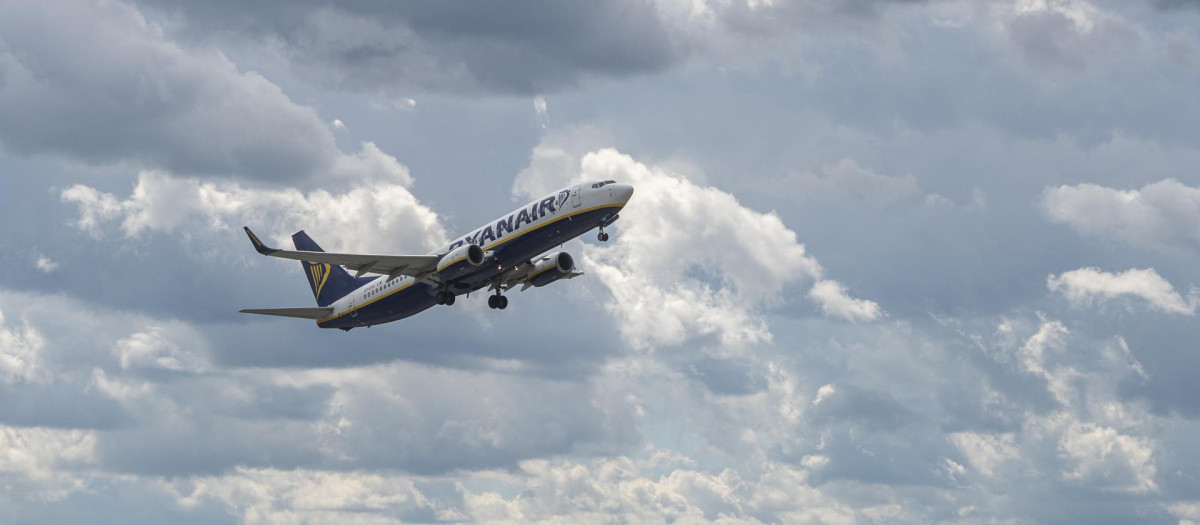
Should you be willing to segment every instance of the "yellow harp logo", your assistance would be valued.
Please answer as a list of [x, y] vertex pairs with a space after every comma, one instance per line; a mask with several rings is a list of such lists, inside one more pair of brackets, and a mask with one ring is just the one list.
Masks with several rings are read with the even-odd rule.
[[330, 264], [317, 264], [319, 263], [309, 261], [309, 270], [315, 292], [315, 296], [319, 297], [322, 289], [328, 278], [330, 269]]

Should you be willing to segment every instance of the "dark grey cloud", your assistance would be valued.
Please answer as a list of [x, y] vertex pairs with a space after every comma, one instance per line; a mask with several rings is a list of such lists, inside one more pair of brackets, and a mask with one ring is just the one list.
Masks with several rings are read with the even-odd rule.
[[653, 2], [634, 0], [603, 2], [529, 0], [501, 3], [481, 3], [465, 1], [400, 3], [386, 2], [362, 2], [334, 5], [312, 2], [217, 2], [200, 4], [167, 0], [147, 0], [138, 3], [173, 17], [186, 35], [236, 34], [253, 41], [277, 39], [285, 44], [282, 51], [315, 82], [339, 88], [369, 92], [404, 93], [406, 88], [435, 91], [488, 92], [530, 94], [581, 85], [592, 80], [659, 72], [671, 66], [688, 51], [672, 40]]
[[1154, 0], [1154, 5], [1160, 8], [1166, 9], [1181, 8], [1195, 8], [1200, 7], [1200, 1], [1194, 0]]
[[236, 174], [254, 178], [280, 180], [307, 177], [327, 170], [339, 155], [333, 137], [312, 109], [294, 104], [277, 86], [256, 73], [242, 71], [217, 49], [190, 50], [164, 38], [160, 28], [145, 21], [135, 9], [120, 3], [55, 1], [34, 3], [6, 2], [0, 28], [0, 143], [9, 152], [24, 155], [57, 155], [92, 164], [150, 166], [191, 174]]
[[[506, 312], [488, 312], [476, 298], [402, 322], [348, 333], [316, 330], [309, 322], [238, 317], [241, 306], [302, 306], [312, 299], [297, 268], [256, 257], [237, 228], [213, 228], [194, 217], [171, 227], [125, 236], [117, 219], [100, 225], [99, 239], [75, 227], [79, 207], [60, 201], [61, 189], [80, 182], [125, 199], [134, 183], [132, 170], [89, 166], [124, 163], [249, 176], [248, 160], [209, 165], [168, 154], [162, 140], [144, 148], [102, 142], [94, 154], [75, 134], [40, 150], [3, 137], [2, 183], [0, 262], [13, 270], [0, 276], [5, 382], [0, 388], [0, 454], [33, 459], [1, 467], [0, 521], [80, 521], [111, 513], [135, 522], [299, 519], [330, 521], [379, 516], [415, 521], [503, 519], [505, 510], [521, 510], [524, 520], [584, 521], [610, 511], [631, 522], [685, 514], [796, 522], [812, 516], [877, 521], [1177, 522], [1197, 490], [1195, 322], [1136, 309], [1079, 307], [1046, 290], [1046, 276], [1093, 265], [1108, 271], [1153, 267], [1182, 293], [1200, 280], [1195, 250], [1164, 250], [1088, 236], [1048, 220], [1039, 205], [1044, 188], [1089, 182], [1122, 191], [1173, 177], [1194, 188], [1192, 72], [1172, 68], [1156, 45], [1161, 15], [1115, 10], [1136, 31], [1080, 33], [1062, 12], [1013, 21], [949, 3], [764, 3], [745, 15], [766, 18], [769, 31], [793, 29], [801, 43], [766, 32], [768, 63], [783, 44], [795, 44], [803, 61], [743, 69], [671, 68], [694, 50], [672, 39], [639, 62], [576, 21], [556, 28], [499, 13], [461, 13], [459, 4], [333, 6], [140, 3], [169, 36], [158, 41], [203, 58], [211, 48], [252, 55], [245, 44], [281, 45], [288, 61], [313, 51], [300, 79], [270, 79], [348, 123], [344, 137], [387, 136], [398, 159], [420, 158], [413, 194], [441, 196], [437, 209], [464, 227], [491, 217], [541, 129], [527, 100], [493, 95], [549, 90], [550, 132], [596, 125], [624, 153], [736, 194], [742, 206], [776, 215], [834, 279], [887, 310], [888, 318], [852, 325], [821, 319], [799, 287], [780, 290], [780, 302], [733, 310], [763, 323], [771, 339], [725, 346], [717, 336], [693, 337], [676, 346], [630, 349], [596, 275], [515, 296]], [[788, 186], [790, 174], [823, 173], [846, 158], [873, 175], [848, 181], [894, 181], [871, 203], [867, 189], [808, 195], [815, 184]], [[411, 110], [380, 109], [367, 99], [404, 73], [396, 91], [451, 86], [458, 95], [430, 96]], [[577, 31], [616, 57], [610, 64], [580, 49], [542, 50]], [[637, 486], [662, 497], [647, 502], [615, 499], [605, 489]], [[18, 5], [9, 9], [38, 28], [61, 13]], [[881, 54], [861, 35], [876, 23], [898, 47]], [[710, 271], [685, 275], [719, 295], [731, 285]], [[33, 269], [33, 249], [60, 264], [51, 274]], [[361, 492], [312, 509], [313, 495], [346, 494], [348, 486]], [[299, 84], [330, 73], [318, 86], [347, 88], [335, 96]], [[1053, 324], [1061, 341], [1036, 339], [1040, 330]], [[4, 30], [31, 51], [38, 38]], [[304, 165], [340, 155], [336, 146], [324, 150]], [[29, 154], [85, 161], [67, 167]], [[98, 13], [132, 11], [82, 4]], [[546, 17], [573, 17], [548, 5]], [[63, 85], [98, 78], [78, 73]]]
[[6, 401], [0, 406], [0, 423], [21, 427], [43, 427], [73, 429], [77, 428], [111, 430], [129, 426], [133, 421], [130, 413], [125, 410], [118, 401], [102, 393], [89, 392], [84, 386], [71, 382], [62, 381], [48, 384], [0, 384], [0, 397]]

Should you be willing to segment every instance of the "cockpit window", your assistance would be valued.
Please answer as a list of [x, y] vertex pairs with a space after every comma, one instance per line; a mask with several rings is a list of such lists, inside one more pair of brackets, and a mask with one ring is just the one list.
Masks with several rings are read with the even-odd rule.
[[616, 181], [614, 180], [607, 180], [602, 183], [602, 185], [605, 184], [616, 184]]
[[591, 188], [596, 189], [601, 187], [602, 185], [603, 187], [603, 183], [595, 183], [591, 185]]

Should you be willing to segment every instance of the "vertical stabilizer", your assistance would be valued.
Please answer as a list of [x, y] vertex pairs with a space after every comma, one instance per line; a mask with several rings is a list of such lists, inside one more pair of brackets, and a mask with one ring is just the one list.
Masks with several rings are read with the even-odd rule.
[[[318, 306], [323, 307], [327, 306], [365, 284], [374, 279], [369, 277], [354, 278], [339, 265], [306, 261], [300, 261], [315, 297]], [[305, 251], [324, 252], [311, 238], [302, 230], [292, 235], [293, 242], [297, 250]]]

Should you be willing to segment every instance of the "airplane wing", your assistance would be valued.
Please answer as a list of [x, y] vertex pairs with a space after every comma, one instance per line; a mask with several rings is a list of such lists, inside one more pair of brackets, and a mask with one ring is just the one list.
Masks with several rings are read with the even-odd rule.
[[[536, 285], [529, 281], [539, 270], [539, 265], [550, 262], [550, 256], [542, 256], [533, 258], [510, 269], [503, 273], [499, 278], [489, 289], [499, 289], [508, 290], [520, 286], [522, 292]], [[585, 274], [573, 268], [570, 271], [562, 274], [554, 280], [571, 279]]]
[[433, 255], [387, 255], [353, 254], [275, 249], [263, 244], [249, 228], [244, 228], [256, 250], [263, 255], [288, 259], [340, 265], [356, 272], [355, 278], [367, 273], [388, 275], [391, 279], [403, 275], [417, 277], [425, 277], [435, 272], [440, 257]]
[[[558, 279], [561, 280], [571, 279], [579, 276], [584, 275], [584, 272], [573, 271], [567, 274], [566, 274]], [[520, 290], [523, 292], [530, 288], [534, 286], [534, 285], [526, 280], [527, 281], [523, 281], [523, 285]], [[508, 287], [510, 288], [519, 283], [514, 283]]]
[[300, 308], [251, 309], [244, 309], [239, 312], [246, 313], [287, 317], [310, 319], [319, 319], [327, 317], [332, 313], [333, 307], [302, 307]]

